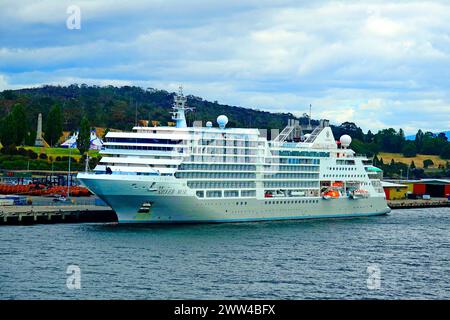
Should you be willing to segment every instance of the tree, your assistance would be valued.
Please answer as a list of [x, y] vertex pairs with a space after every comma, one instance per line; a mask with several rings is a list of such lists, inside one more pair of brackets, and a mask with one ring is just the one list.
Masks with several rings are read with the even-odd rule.
[[28, 146], [34, 146], [36, 138], [37, 132], [34, 130], [30, 130], [26, 136], [24, 142], [25, 145]]
[[416, 167], [414, 161], [411, 161], [410, 168], [411, 169], [415, 169]]
[[378, 153], [378, 147], [376, 143], [365, 143], [358, 139], [353, 139], [350, 148], [359, 154], [364, 154], [368, 156], [368, 157], [372, 157]]
[[423, 136], [422, 146], [421, 151], [422, 154], [434, 155], [438, 155], [440, 152], [438, 145], [436, 144], [437, 140], [432, 132], [426, 132]]
[[15, 140], [14, 143], [17, 145], [21, 145], [24, 143], [25, 139], [28, 134], [28, 124], [26, 114], [24, 109], [22, 105], [20, 104], [15, 104], [11, 112], [11, 116], [12, 116], [11, 120], [13, 123], [13, 129], [15, 132], [14, 136]]
[[450, 142], [446, 142], [448, 143], [443, 147], [441, 152], [440, 154], [441, 158], [446, 159], [450, 159]]
[[351, 136], [353, 140], [354, 139], [357, 139], [361, 141], [365, 140], [364, 139], [364, 135], [362, 129], [358, 127], [355, 123], [351, 122], [345, 122], [335, 129], [337, 129], [338, 138], [339, 137], [343, 134], [347, 134]]
[[404, 139], [403, 133], [402, 129], [398, 134], [392, 127], [388, 129], [384, 129], [378, 132], [375, 136], [375, 140], [379, 147], [379, 150], [387, 152], [392, 152], [394, 153], [401, 152]]
[[423, 162], [423, 166], [424, 168], [428, 168], [429, 166], [434, 165], [434, 162], [430, 159], [425, 159]]
[[4, 146], [17, 145], [21, 145], [24, 143], [25, 139], [28, 134], [28, 125], [25, 112], [23, 106], [20, 104], [15, 104], [12, 109], [2, 121], [0, 133], [1, 137], [0, 139]]
[[90, 144], [90, 129], [89, 122], [86, 116], [83, 116], [82, 121], [81, 119], [79, 134], [77, 140], [77, 148], [83, 156], [85, 152], [89, 150]]
[[380, 161], [377, 156], [378, 155], [374, 155], [373, 160], [373, 162], [372, 160], [374, 166], [378, 166], [380, 165]]
[[103, 139], [105, 139], [106, 136], [110, 131], [109, 127], [108, 129], [107, 127], [103, 133], [102, 138]]
[[398, 147], [400, 148], [400, 151], [403, 146], [404, 146], [405, 142], [405, 135], [403, 129], [400, 128], [398, 134], [398, 145], [399, 143]]
[[406, 157], [415, 157], [417, 154], [417, 150], [414, 142], [407, 142], [404, 146], [402, 150], [403, 156]]
[[15, 126], [13, 117], [11, 113], [9, 113], [5, 118], [1, 120], [0, 125], [0, 140], [4, 148], [5, 147], [6, 148], [15, 144], [16, 139], [17, 141]]
[[445, 132], [441, 132], [437, 135], [437, 139], [438, 138], [444, 141], [448, 141], [448, 139]]
[[370, 131], [372, 130], [368, 130], [368, 131], [365, 137], [365, 141], [368, 143], [371, 143], [372, 142], [374, 138], [374, 134]]
[[415, 141], [417, 152], [421, 153], [422, 151], [423, 139], [424, 135], [422, 131], [422, 130], [419, 129], [415, 137]]
[[57, 105], [53, 105], [53, 106], [47, 116], [47, 119], [45, 124], [44, 135], [44, 139], [52, 146], [56, 144], [62, 135], [63, 131], [62, 124], [62, 117], [61, 108]]

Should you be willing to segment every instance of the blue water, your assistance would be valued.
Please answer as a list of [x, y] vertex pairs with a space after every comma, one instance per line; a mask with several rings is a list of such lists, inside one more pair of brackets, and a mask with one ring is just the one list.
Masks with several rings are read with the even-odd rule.
[[[404, 299], [421, 298], [425, 299], [450, 298], [450, 208], [396, 210], [386, 216], [341, 220], [266, 222], [252, 223], [139, 227], [102, 224], [68, 224], [0, 227], [0, 299], [243, 299], [314, 299], [318, 298], [355, 299], [377, 298]], [[69, 290], [66, 286], [66, 267], [73, 264], [79, 266], [81, 271], [81, 290]], [[369, 275], [367, 267], [373, 265], [379, 266], [379, 289], [368, 289], [367, 282]]]

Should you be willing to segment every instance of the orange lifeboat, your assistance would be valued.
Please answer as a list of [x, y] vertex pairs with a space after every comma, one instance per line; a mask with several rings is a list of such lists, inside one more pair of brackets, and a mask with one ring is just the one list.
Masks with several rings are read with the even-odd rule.
[[342, 187], [344, 186], [343, 182], [339, 181], [336, 181], [332, 183], [331, 186], [334, 187], [338, 187], [336, 188]]
[[330, 199], [336, 199], [340, 197], [340, 195], [339, 191], [335, 190], [326, 190], [322, 195], [323, 198], [327, 200]]

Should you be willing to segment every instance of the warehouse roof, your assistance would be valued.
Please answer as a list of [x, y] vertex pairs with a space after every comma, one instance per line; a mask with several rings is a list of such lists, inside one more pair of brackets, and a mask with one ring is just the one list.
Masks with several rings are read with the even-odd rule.
[[392, 183], [393, 182], [382, 181], [381, 183], [383, 188], [387, 187], [398, 188], [404, 187], [406, 188], [407, 186], [402, 184]]

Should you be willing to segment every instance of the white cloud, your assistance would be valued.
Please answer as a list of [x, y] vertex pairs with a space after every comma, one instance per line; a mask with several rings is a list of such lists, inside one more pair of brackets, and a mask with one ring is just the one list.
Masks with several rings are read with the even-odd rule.
[[394, 3], [390, 1], [303, 2], [295, 1], [240, 1], [214, 2], [205, 0], [191, 1], [151, 1], [137, 0], [130, 3], [115, 0], [77, 1], [82, 10], [82, 30], [69, 32], [65, 27], [66, 8], [72, 1], [10, 1], [0, 13], [0, 27], [9, 30], [0, 35], [0, 73], [0, 86], [25, 86], [44, 83], [60, 83], [133, 84], [173, 90], [182, 82], [187, 92], [220, 102], [275, 111], [286, 111], [301, 115], [312, 102], [315, 115], [328, 118], [334, 122], [353, 121], [365, 129], [379, 129], [388, 126], [414, 131], [419, 127], [441, 130], [449, 128], [448, 118], [450, 102], [450, 3], [442, 1], [405, 1]]
[[1, 91], [5, 90], [9, 88], [8, 83], [5, 76], [1, 74], [0, 75], [0, 91]]
[[378, 36], [387, 37], [393, 37], [398, 36], [407, 32], [409, 30], [402, 24], [394, 21], [390, 19], [379, 17], [373, 16], [368, 18], [366, 24], [366, 28], [368, 32]]

